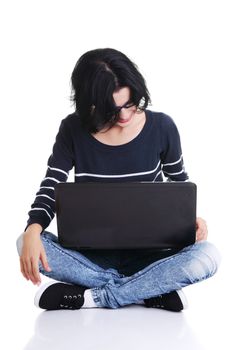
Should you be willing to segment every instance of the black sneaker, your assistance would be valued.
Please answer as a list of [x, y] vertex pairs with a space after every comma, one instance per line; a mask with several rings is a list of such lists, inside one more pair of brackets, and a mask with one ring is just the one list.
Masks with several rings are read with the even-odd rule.
[[82, 286], [76, 285], [67, 284], [62, 282], [57, 282], [53, 281], [45, 284], [38, 290], [35, 296], [34, 303], [37, 307], [48, 310], [70, 309], [71, 310], [80, 309], [84, 303], [84, 292], [87, 288]]
[[166, 310], [178, 312], [182, 310], [187, 308], [188, 304], [186, 297], [182, 290], [176, 290], [178, 291], [173, 291], [169, 293], [160, 295], [159, 296], [144, 300], [145, 304], [146, 307], [151, 308], [158, 308]]

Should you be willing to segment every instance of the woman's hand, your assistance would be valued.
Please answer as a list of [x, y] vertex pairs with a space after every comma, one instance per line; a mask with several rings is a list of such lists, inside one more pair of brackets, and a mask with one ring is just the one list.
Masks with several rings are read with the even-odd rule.
[[207, 240], [208, 232], [207, 225], [205, 220], [199, 217], [197, 217], [196, 220], [196, 241]]
[[39, 261], [40, 259], [43, 266], [46, 271], [50, 272], [51, 270], [48, 264], [46, 254], [42, 242], [40, 238], [40, 233], [30, 232], [24, 232], [23, 239], [23, 243], [22, 252], [20, 258], [20, 263], [21, 271], [23, 275], [27, 280], [31, 280], [35, 284], [40, 284], [41, 280], [39, 270]]

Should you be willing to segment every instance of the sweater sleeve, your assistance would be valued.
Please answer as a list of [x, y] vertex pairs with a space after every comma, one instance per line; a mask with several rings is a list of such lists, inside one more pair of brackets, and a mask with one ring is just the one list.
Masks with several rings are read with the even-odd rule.
[[47, 168], [44, 179], [42, 181], [39, 189], [37, 193], [34, 201], [31, 206], [31, 209], [28, 213], [29, 217], [25, 231], [30, 224], [37, 223], [41, 225], [44, 231], [46, 229], [54, 217], [55, 213], [55, 200], [54, 187], [56, 183], [66, 182], [68, 178], [69, 172], [72, 168], [74, 163], [73, 158], [73, 151], [71, 133], [67, 124], [67, 117], [61, 122], [57, 136], [55, 142], [53, 146], [52, 153], [48, 159], [47, 164]]
[[164, 114], [162, 117], [161, 126], [161, 138], [162, 144], [161, 161], [161, 165], [164, 176], [167, 178], [167, 181], [187, 181], [189, 177], [185, 170], [182, 152], [180, 137], [179, 132], [172, 118]]

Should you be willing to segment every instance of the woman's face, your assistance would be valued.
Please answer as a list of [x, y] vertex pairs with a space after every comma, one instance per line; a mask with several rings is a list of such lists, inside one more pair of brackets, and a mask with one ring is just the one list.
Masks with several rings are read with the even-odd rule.
[[130, 125], [131, 122], [136, 112], [136, 106], [131, 104], [130, 97], [130, 90], [128, 87], [124, 87], [113, 93], [113, 98], [116, 105], [116, 107], [121, 108], [119, 107], [125, 106], [120, 110], [119, 115], [119, 119], [117, 123], [114, 125], [120, 125], [118, 126], [124, 127]]

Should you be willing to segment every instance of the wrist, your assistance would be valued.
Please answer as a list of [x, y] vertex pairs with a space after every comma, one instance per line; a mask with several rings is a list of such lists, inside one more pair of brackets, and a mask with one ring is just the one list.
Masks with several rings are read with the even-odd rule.
[[29, 235], [33, 234], [31, 235], [36, 235], [40, 236], [40, 235], [43, 230], [42, 226], [40, 224], [34, 223], [30, 225], [29, 225], [26, 230], [25, 233], [25, 234]]

